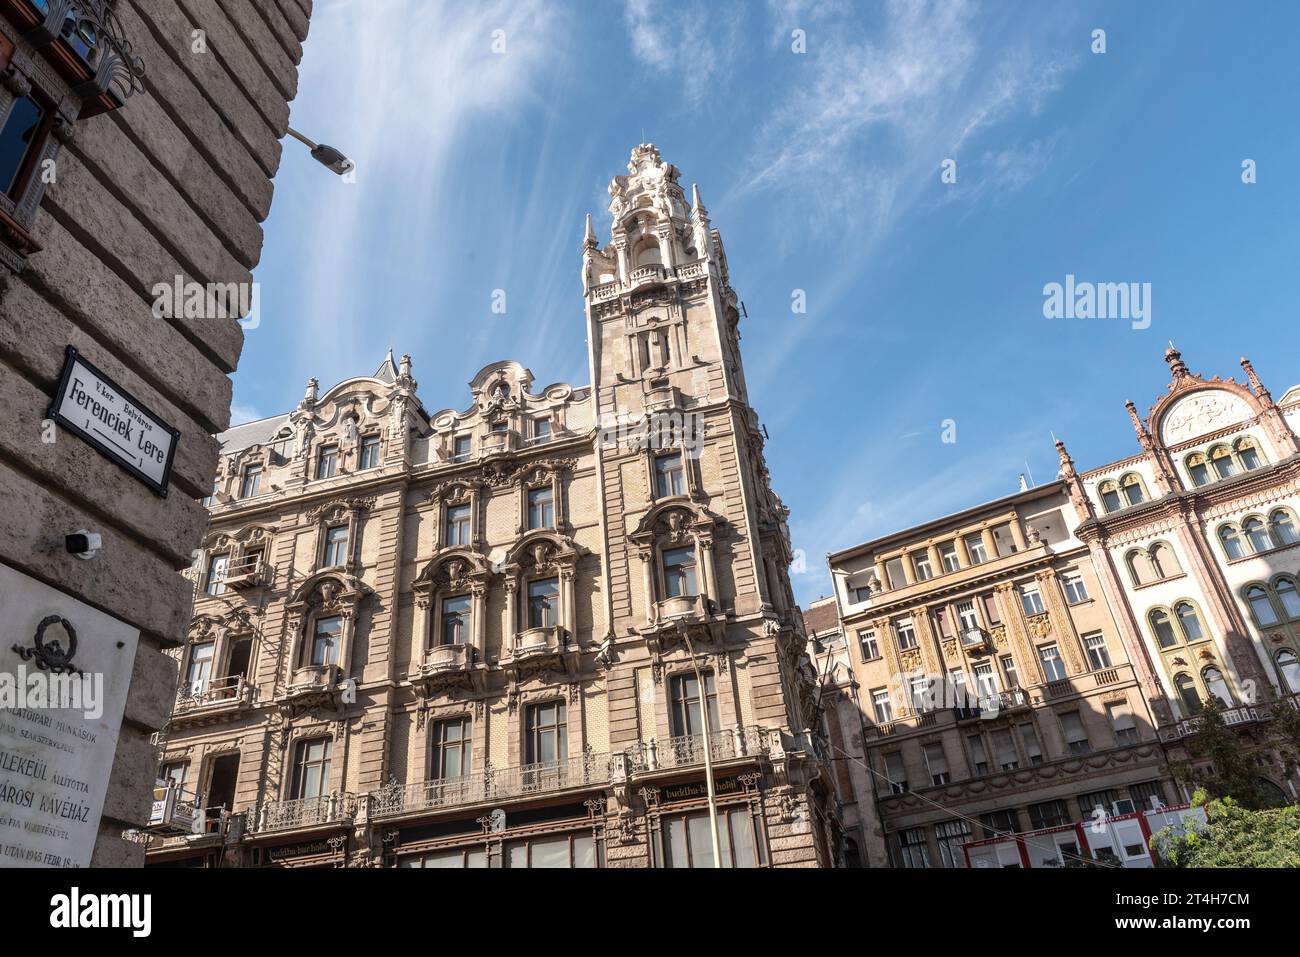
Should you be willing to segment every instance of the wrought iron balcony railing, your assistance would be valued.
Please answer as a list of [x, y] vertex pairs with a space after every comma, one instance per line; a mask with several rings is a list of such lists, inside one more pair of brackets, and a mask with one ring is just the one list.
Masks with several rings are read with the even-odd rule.
[[355, 815], [356, 797], [348, 792], [334, 792], [327, 795], [288, 800], [268, 802], [260, 809], [254, 830], [258, 832], [284, 830], [348, 821]]
[[250, 700], [256, 688], [242, 676], [236, 675], [211, 680], [198, 686], [183, 685], [179, 692], [175, 707], [176, 712], [186, 712], [201, 708]]
[[[660, 742], [652, 739], [629, 750], [630, 769], [634, 772], [653, 771], [704, 764], [705, 740], [703, 735], [687, 735], [670, 738]], [[709, 734], [709, 753], [712, 761], [718, 762], [766, 753], [769, 749], [768, 735], [770, 731], [766, 728], [737, 726], [731, 729], [722, 730]]]

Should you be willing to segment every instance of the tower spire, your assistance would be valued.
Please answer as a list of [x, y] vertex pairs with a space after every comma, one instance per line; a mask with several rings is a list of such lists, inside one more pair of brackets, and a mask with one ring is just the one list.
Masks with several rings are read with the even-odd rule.
[[585, 222], [585, 230], [583, 248], [587, 250], [593, 250], [598, 248], [598, 244], [591, 214], [587, 212]]

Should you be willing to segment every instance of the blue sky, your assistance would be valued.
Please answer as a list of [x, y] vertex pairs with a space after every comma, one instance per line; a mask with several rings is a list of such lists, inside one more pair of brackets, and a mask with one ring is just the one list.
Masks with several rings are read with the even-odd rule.
[[[357, 160], [356, 183], [343, 183], [287, 140], [260, 267], [261, 325], [248, 333], [235, 389], [235, 422], [291, 409], [312, 374], [325, 385], [375, 368], [388, 348], [411, 353], [426, 408], [465, 407], [468, 381], [487, 362], [515, 357], [542, 382], [587, 383], [579, 270], [583, 214], [593, 212], [601, 242], [608, 241], [607, 186], [637, 142], [652, 141], [700, 190], [726, 245], [734, 285], [747, 308], [742, 345], [753, 403], [770, 431], [769, 464], [807, 566], [794, 583], [801, 602], [829, 591], [825, 553], [1013, 491], [1021, 471], [1049, 481], [1058, 467], [1050, 433], [1062, 436], [1082, 469], [1134, 452], [1125, 399], [1145, 411], [1169, 380], [1160, 356], [1171, 338], [1194, 371], [1232, 376], [1246, 353], [1277, 397], [1300, 379], [1294, 278], [1300, 245], [1300, 59], [1294, 55], [1300, 3], [928, 3], [595, 0], [452, 3], [438, 0], [317, 0], [291, 123]], [[1043, 318], [1043, 286], [1069, 275], [1097, 282], [1150, 282], [1152, 323], [1146, 330], [1120, 320]], [[506, 290], [507, 314], [492, 314], [493, 289]], [[941, 183], [943, 160], [956, 160], [957, 183]], [[1257, 183], [1242, 184], [1242, 160], [1256, 161]], [[1091, 53], [1092, 30], [1105, 29], [1106, 53]], [[791, 312], [795, 289], [806, 293], [807, 313]], [[945, 419], [956, 421], [956, 443], [941, 441]], [[794, 29], [804, 30], [806, 53], [791, 52]], [[493, 53], [493, 31], [504, 31], [505, 53]]]

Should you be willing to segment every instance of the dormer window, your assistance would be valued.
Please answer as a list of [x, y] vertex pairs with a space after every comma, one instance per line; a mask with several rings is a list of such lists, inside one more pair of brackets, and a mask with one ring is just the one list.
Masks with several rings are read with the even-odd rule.
[[453, 440], [453, 453], [451, 457], [451, 462], [464, 462], [469, 459], [471, 452], [471, 438], [468, 434], [455, 436]]
[[240, 498], [245, 499], [258, 496], [260, 488], [260, 479], [263, 469], [260, 464], [246, 466], [243, 470], [240, 489]]
[[534, 444], [544, 444], [550, 441], [552, 436], [551, 421], [546, 418], [538, 418], [533, 421], [533, 440]]
[[333, 478], [337, 474], [338, 458], [338, 446], [334, 444], [329, 444], [321, 447], [318, 454], [316, 473], [317, 480]]
[[657, 489], [657, 497], [663, 498], [685, 494], [685, 477], [681, 454], [674, 453], [658, 456], [655, 460], [655, 470]]

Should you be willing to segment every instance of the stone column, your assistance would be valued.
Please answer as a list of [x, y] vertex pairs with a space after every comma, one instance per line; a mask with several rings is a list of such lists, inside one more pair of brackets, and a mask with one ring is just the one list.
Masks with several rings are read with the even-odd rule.
[[510, 655], [514, 653], [518, 626], [517, 595], [519, 588], [519, 581], [516, 573], [510, 573], [505, 580], [506, 606], [505, 613], [506, 617], [505, 628], [503, 635], [503, 650], [505, 654]]
[[657, 607], [655, 597], [653, 570], [652, 563], [653, 549], [642, 548], [636, 553], [641, 561], [643, 574], [643, 583], [646, 606], [646, 625], [654, 625], [657, 619]]
[[572, 567], [567, 567], [560, 570], [562, 613], [563, 625], [567, 633], [567, 639], [577, 642], [577, 615], [575, 591], [576, 570]]
[[486, 602], [487, 586], [482, 584], [477, 584], [472, 587], [472, 609], [471, 642], [480, 655], [486, 655], [486, 636], [485, 632]]

